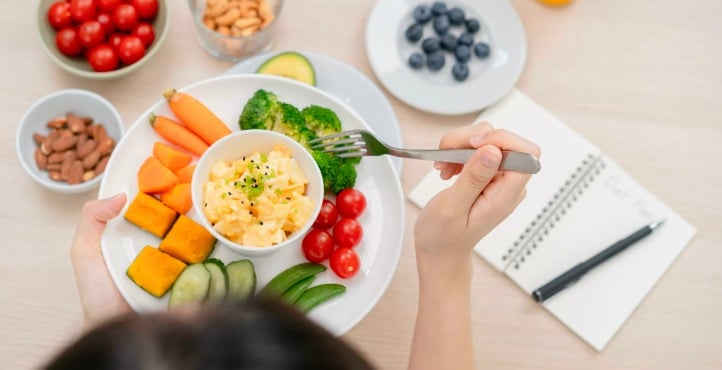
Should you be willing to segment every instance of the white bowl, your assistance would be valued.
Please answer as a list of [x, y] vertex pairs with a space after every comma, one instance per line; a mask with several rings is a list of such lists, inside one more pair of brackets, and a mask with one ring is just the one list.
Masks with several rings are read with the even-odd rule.
[[54, 118], [71, 113], [79, 116], [90, 117], [96, 122], [104, 124], [107, 133], [117, 143], [123, 135], [123, 124], [120, 115], [110, 102], [101, 96], [89, 91], [76, 89], [68, 89], [55, 92], [42, 98], [31, 106], [24, 115], [20, 123], [16, 137], [16, 151], [21, 164], [28, 174], [41, 185], [51, 190], [62, 193], [81, 193], [96, 188], [99, 184], [104, 174], [98, 175], [89, 181], [72, 185], [50, 179], [49, 172], [38, 169], [34, 156], [37, 146], [33, 140], [33, 133], [40, 133], [44, 135], [48, 133], [47, 123]]
[[[197, 163], [192, 179], [191, 188], [192, 200], [194, 209], [203, 226], [210, 232], [223, 244], [235, 252], [247, 255], [263, 255], [272, 253], [292, 244], [308, 231], [319, 214], [324, 194], [324, 187], [321, 173], [315, 161], [311, 155], [304, 147], [294, 140], [282, 134], [271, 131], [261, 130], [247, 130], [233, 133], [221, 139], [208, 148]], [[311, 198], [314, 204], [314, 208], [311, 216], [300, 229], [294, 232], [283, 242], [275, 245], [262, 247], [241, 245], [230, 240], [215, 230], [205, 215], [203, 208], [204, 185], [208, 180], [211, 168], [218, 162], [222, 160], [237, 160], [254, 152], [267, 153], [280, 144], [292, 150], [294, 157], [309, 181], [305, 195]]]

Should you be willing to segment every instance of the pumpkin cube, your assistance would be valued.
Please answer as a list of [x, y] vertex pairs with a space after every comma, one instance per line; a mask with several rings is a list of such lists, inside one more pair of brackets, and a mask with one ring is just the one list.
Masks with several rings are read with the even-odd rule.
[[145, 193], [139, 192], [133, 201], [129, 206], [124, 216], [128, 221], [158, 237], [163, 238], [171, 227], [176, 219], [178, 214], [172, 209], [164, 204], [156, 198]]
[[201, 225], [185, 215], [180, 215], [168, 233], [158, 246], [160, 250], [173, 256], [189, 264], [202, 262], [209, 256], [212, 251], [216, 241], [213, 235], [209, 232]]
[[147, 292], [157, 297], [163, 296], [170, 288], [187, 265], [179, 260], [150, 246], [145, 246], [136, 257], [127, 270], [127, 274], [132, 281]]

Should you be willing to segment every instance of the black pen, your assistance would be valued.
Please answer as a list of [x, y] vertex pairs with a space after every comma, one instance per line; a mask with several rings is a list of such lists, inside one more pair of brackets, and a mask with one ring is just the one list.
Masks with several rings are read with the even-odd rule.
[[532, 292], [532, 296], [537, 302], [542, 302], [559, 292], [578, 280], [589, 271], [652, 233], [657, 228], [664, 223], [664, 220], [660, 220], [643, 227], [624, 239], [620, 240], [587, 260], [579, 264]]

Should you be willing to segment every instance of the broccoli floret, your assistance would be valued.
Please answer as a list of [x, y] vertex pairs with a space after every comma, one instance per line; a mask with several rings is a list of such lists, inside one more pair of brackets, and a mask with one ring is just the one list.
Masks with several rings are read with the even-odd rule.
[[281, 111], [279, 102], [275, 94], [261, 89], [259, 89], [254, 94], [247, 102], [239, 118], [239, 125], [241, 130], [260, 129], [272, 130], [275, 123]]
[[357, 173], [354, 165], [341, 158], [339, 158], [331, 154], [319, 151], [312, 151], [311, 153], [321, 172], [324, 184], [324, 188], [335, 194], [346, 188], [350, 188], [354, 186], [356, 181]]
[[357, 175], [356, 169], [354, 164], [346, 160], [342, 160], [342, 164], [337, 170], [336, 176], [334, 180], [330, 190], [335, 194], [339, 193], [342, 189], [351, 188], [355, 185]]
[[315, 133], [307, 127], [300, 111], [293, 105], [285, 103], [280, 103], [280, 114], [273, 128], [273, 130], [286, 135], [292, 138], [304, 146], [308, 148], [308, 141], [315, 139], [317, 137]]
[[340, 132], [342, 128], [341, 122], [335, 112], [327, 108], [314, 105], [311, 105], [303, 109], [302, 114], [308, 128], [312, 130], [320, 137]]

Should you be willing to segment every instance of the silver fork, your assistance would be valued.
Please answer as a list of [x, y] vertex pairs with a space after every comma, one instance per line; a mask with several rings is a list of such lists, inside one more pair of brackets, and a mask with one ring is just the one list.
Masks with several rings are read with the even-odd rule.
[[[454, 163], [466, 163], [473, 153], [474, 149], [403, 149], [390, 146], [378, 139], [371, 133], [365, 130], [350, 130], [315, 139], [308, 142], [312, 149], [330, 153], [342, 158], [366, 156], [392, 155], [398, 157]], [[540, 164], [537, 158], [528, 153], [503, 150], [501, 163], [499, 169], [531, 174], [536, 173], [540, 170]]]

